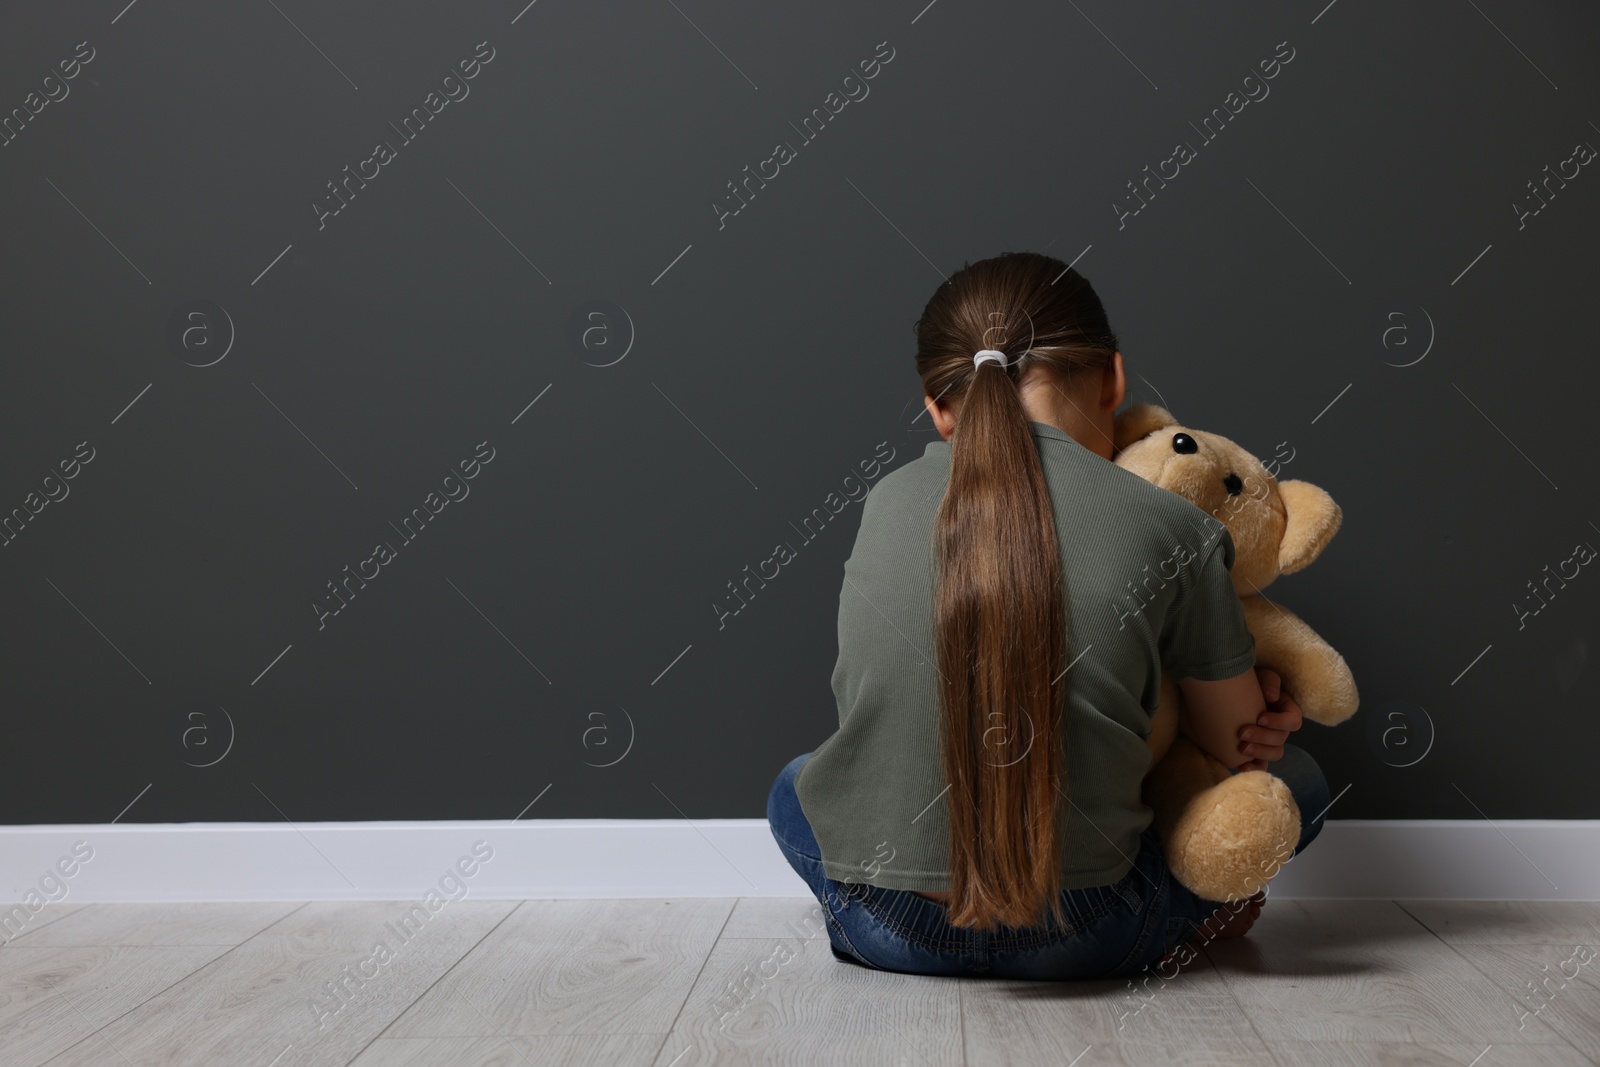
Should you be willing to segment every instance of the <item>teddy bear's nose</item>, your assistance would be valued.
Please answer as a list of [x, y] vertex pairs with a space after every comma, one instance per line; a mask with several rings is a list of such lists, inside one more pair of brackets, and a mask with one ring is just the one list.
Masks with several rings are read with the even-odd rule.
[[1224, 485], [1229, 495], [1238, 495], [1242, 490], [1242, 481], [1235, 473], [1231, 473], [1224, 478]]
[[1198, 452], [1198, 444], [1190, 435], [1183, 433], [1176, 433], [1172, 439], [1172, 445], [1174, 452], [1181, 454], [1192, 454]]

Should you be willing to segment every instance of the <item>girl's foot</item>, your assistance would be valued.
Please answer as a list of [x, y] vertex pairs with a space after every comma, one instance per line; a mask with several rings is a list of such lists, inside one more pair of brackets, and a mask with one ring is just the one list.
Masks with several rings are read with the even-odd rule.
[[[1262, 891], [1244, 901], [1222, 906], [1202, 924], [1201, 931], [1192, 937], [1184, 946], [1188, 951], [1183, 953], [1189, 963], [1198, 958], [1205, 944], [1213, 940], [1241, 937], [1245, 935], [1259, 916], [1266, 894]], [[1168, 951], [1162, 958], [1159, 964], [1164, 964], [1180, 954], [1180, 949]]]
[[1201, 933], [1191, 940], [1191, 944], [1240, 937], [1246, 934], [1259, 916], [1266, 895], [1264, 891], [1260, 891], [1246, 900], [1227, 905], [1217, 910], [1202, 926]]

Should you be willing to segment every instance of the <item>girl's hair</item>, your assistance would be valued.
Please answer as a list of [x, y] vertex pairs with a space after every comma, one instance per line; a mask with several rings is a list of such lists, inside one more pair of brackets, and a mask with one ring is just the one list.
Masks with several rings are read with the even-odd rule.
[[[1087, 280], [1056, 258], [1034, 253], [1008, 253], [966, 265], [936, 291], [915, 326], [918, 370], [926, 395], [959, 405], [948, 484], [937, 515], [931, 547], [938, 575], [934, 617], [942, 762], [947, 781], [952, 895], [947, 918], [951, 925], [989, 930], [1000, 924], [1017, 927], [1062, 920], [1056, 816], [1065, 759], [1062, 713], [1065, 698], [1066, 600], [1053, 511], [1028, 419], [1017, 394], [1017, 378], [1030, 366], [1041, 365], [1053, 388], [1079, 371], [1105, 367], [1118, 347], [1099, 299]], [[983, 348], [1005, 352], [1007, 365], [972, 359]]]

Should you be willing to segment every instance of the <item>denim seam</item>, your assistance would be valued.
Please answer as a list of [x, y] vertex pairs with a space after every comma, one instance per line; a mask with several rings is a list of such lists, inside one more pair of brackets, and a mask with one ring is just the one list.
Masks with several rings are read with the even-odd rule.
[[[1067, 925], [1050, 929], [1040, 934], [1016, 937], [990, 936], [988, 947], [991, 951], [1012, 951], [1032, 949], [1073, 937], [1112, 909], [1121, 897], [1106, 893], [1099, 905]], [[971, 938], [955, 940], [932, 936], [899, 922], [889, 910], [880, 906], [873, 894], [861, 898], [861, 903], [881, 924], [906, 940], [924, 947], [945, 950], [970, 950], [975, 944]]]
[[844, 925], [830, 909], [828, 916], [832, 923], [835, 931], [849, 953], [859, 962], [876, 969], [883, 969], [869, 961], [862, 955], [845, 932]]
[[[974, 948], [973, 940], [969, 937], [957, 940], [931, 936], [901, 922], [879, 904], [874, 894], [870, 893], [861, 898], [862, 905], [881, 925], [902, 938], [919, 946], [941, 950], [961, 950]], [[921, 898], [916, 898], [924, 903], [934, 903]], [[908, 892], [897, 890], [893, 892]]]
[[1137, 871], [1136, 867], [1124, 879], [1112, 884], [1109, 888], [1118, 895], [1134, 914], [1140, 914], [1144, 907], [1144, 901], [1130, 883], [1132, 876]]
[[1079, 914], [1076, 919], [1061, 927], [1051, 928], [1039, 934], [1020, 937], [1007, 937], [991, 940], [991, 947], [1013, 950], [1028, 950], [1072, 938], [1108, 914], [1121, 899], [1111, 892], [1103, 892], [1099, 904], [1089, 911]]
[[[1157, 925], [1156, 916], [1164, 914], [1170, 892], [1169, 876], [1164, 871], [1155, 893], [1148, 903], [1144, 921], [1140, 926], [1140, 933], [1133, 947], [1122, 961], [1108, 973], [1113, 975], [1123, 973], [1131, 962], [1142, 957], [1145, 952]], [[1163, 929], [1163, 937], [1167, 933]]]

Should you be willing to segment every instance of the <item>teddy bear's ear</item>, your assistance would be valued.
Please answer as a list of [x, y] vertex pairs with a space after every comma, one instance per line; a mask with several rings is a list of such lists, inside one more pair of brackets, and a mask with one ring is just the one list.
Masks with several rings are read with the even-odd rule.
[[1177, 423], [1176, 418], [1164, 408], [1154, 404], [1142, 403], [1130, 406], [1115, 416], [1114, 425], [1114, 448], [1118, 451], [1160, 429]]
[[1341, 510], [1328, 493], [1315, 485], [1299, 480], [1288, 480], [1277, 483], [1286, 514], [1286, 525], [1279, 553], [1280, 572], [1286, 574], [1303, 569], [1318, 557], [1339, 528], [1342, 518]]

